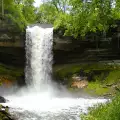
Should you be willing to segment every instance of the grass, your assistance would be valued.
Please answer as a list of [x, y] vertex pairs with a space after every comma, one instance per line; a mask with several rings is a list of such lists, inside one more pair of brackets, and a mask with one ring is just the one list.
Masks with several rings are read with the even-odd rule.
[[83, 114], [81, 116], [81, 120], [120, 120], [120, 92], [119, 95], [118, 95], [112, 100], [113, 101], [106, 104], [103, 104], [97, 105], [92, 108], [90, 108], [88, 114], [87, 115]]
[[[2, 110], [2, 111], [0, 111], [0, 120], [10, 120], [7, 116], [10, 116], [8, 112], [8, 108], [6, 107], [5, 110], [2, 110], [2, 108], [3, 106], [0, 104], [0, 110]], [[3, 112], [2, 112], [3, 111]]]
[[120, 82], [120, 70], [114, 70], [112, 71], [111, 71], [106, 79], [105, 83], [106, 83], [109, 84], [107, 83], [112, 84], [118, 82]]
[[101, 96], [109, 93], [110, 92], [110, 88], [106, 87], [103, 87], [101, 83], [99, 82], [89, 82], [88, 86], [87, 87], [84, 91], [85, 91], [90, 94], [93, 95], [97, 95]]

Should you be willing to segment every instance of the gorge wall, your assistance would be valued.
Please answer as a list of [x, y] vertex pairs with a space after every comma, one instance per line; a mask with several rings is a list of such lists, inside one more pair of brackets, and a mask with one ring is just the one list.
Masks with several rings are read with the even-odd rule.
[[[97, 60], [96, 55], [100, 54], [94, 49], [99, 48], [103, 50], [101, 52], [103, 56], [109, 53], [108, 52], [108, 50], [106, 53], [106, 49], [110, 49], [111, 50], [110, 52], [110, 59], [113, 59], [114, 57], [115, 56], [111, 56], [113, 54], [117, 56], [115, 59], [118, 59], [118, 55], [120, 54], [120, 50], [119, 48], [120, 44], [119, 40], [117, 36], [117, 32], [114, 31], [114, 35], [111, 36], [111, 33], [107, 38], [103, 38], [99, 36], [97, 37], [97, 41], [93, 35], [89, 35], [83, 40], [78, 40], [82, 38], [80, 38], [77, 40], [71, 37], [65, 36], [59, 32], [54, 32], [54, 40], [53, 38], [54, 43], [53, 44], [54, 64], [61, 64], [66, 63], [79, 62], [83, 57], [87, 57], [84, 59], [94, 58], [94, 61], [96, 58]], [[25, 41], [25, 32], [21, 32], [13, 25], [9, 24], [9, 22], [5, 22], [4, 20], [0, 20], [0, 62], [3, 63], [7, 64], [20, 66], [24, 66], [25, 60], [25, 51], [24, 47]], [[91, 51], [89, 50], [93, 49], [96, 51]], [[115, 52], [115, 53], [111, 52], [112, 51], [115, 51]], [[106, 56], [106, 60], [107, 58], [109, 56]], [[117, 54], [116, 52], [117, 51], [118, 51]], [[105, 48], [105, 52], [104, 50]], [[119, 34], [119, 31], [118, 32]]]

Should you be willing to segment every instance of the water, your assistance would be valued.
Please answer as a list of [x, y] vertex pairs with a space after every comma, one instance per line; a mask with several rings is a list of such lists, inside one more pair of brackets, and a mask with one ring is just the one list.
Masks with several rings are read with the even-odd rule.
[[26, 63], [25, 72], [27, 87], [23, 89], [19, 90], [20, 91], [11, 95], [5, 97], [10, 100], [8, 103], [3, 104], [11, 107], [10, 112], [19, 120], [79, 120], [80, 118], [80, 114], [83, 112], [87, 112], [87, 108], [94, 105], [94, 104], [107, 102], [106, 101], [106, 99], [89, 98], [85, 98], [79, 97], [80, 98], [73, 97], [73, 95], [66, 90], [63, 86], [58, 85], [52, 82], [51, 76], [52, 72], [52, 61], [53, 57], [52, 54], [53, 34], [53, 28], [50, 26], [39, 25], [35, 25], [27, 28], [26, 33]]
[[102, 103], [106, 102], [106, 99], [100, 99], [88, 98], [90, 99], [82, 98], [69, 98], [71, 97], [57, 98], [53, 97], [51, 98], [47, 96], [48, 95], [44, 93], [43, 95], [39, 94], [37, 96], [34, 92], [33, 94], [29, 93], [31, 94], [27, 94], [24, 96], [20, 97], [12, 96], [14, 97], [9, 97], [7, 98], [11, 100], [9, 103], [10, 108], [11, 106], [10, 112], [19, 120], [80, 120], [80, 114], [83, 113], [87, 113], [87, 108], [93, 106], [93, 105], [98, 103]]
[[52, 60], [53, 58], [52, 53], [53, 35], [53, 29], [52, 27], [46, 28], [46, 26], [40, 26], [36, 25], [38, 26], [28, 27], [26, 30], [26, 57], [27, 61], [26, 64], [26, 68], [25, 72], [26, 80], [27, 83], [30, 87], [30, 85], [39, 91], [47, 89], [49, 87], [51, 79], [52, 67]]

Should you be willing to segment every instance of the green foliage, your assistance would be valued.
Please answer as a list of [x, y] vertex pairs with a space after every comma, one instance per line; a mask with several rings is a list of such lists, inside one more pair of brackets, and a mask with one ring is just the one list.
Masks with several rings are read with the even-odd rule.
[[36, 8], [33, 6], [34, 0], [24, 0], [22, 3], [22, 8], [21, 8], [23, 16], [24, 16], [28, 24], [34, 23], [36, 20]]
[[104, 82], [111, 84], [116, 82], [120, 82], [120, 70], [114, 70], [112, 71], [111, 71], [106, 79], [106, 81]]
[[[62, 26], [66, 26], [62, 23], [65, 23], [66, 18], [65, 14], [66, 16], [66, 11], [68, 10], [67, 6], [68, 4], [68, 0], [48, 0], [48, 1], [44, 3], [41, 5], [40, 6], [38, 9], [37, 17], [37, 21], [41, 23], [45, 23], [56, 24], [56, 20], [57, 22], [58, 20], [59, 25], [61, 24]], [[55, 28], [57, 28], [57, 27], [55, 24]]]
[[120, 18], [120, 1], [118, 0], [116, 0], [116, 6], [113, 10], [112, 8], [112, 15], [115, 20], [119, 20]]
[[10, 6], [6, 9], [10, 9], [8, 10], [10, 11], [5, 14], [6, 20], [7, 18], [10, 22], [11, 20], [11, 24], [15, 24], [19, 29], [23, 31], [26, 25], [27, 25], [27, 21], [26, 20], [21, 12], [21, 9], [16, 5], [11, 6], [13, 5]]
[[[80, 36], [78, 35], [82, 35], [84, 36], [87, 32], [91, 32], [104, 31], [108, 30], [110, 24], [112, 24], [111, 18], [112, 19], [111, 13], [111, 9], [112, 9], [110, 5], [110, 1], [108, 0], [100, 1], [102, 0], [94, 0], [90, 3], [84, 3], [77, 0], [73, 0], [75, 1], [71, 2], [71, 6], [73, 6], [72, 10], [71, 8], [71, 12], [72, 18], [70, 26], [71, 25], [72, 25], [71, 29], [67, 28], [67, 32], [69, 31], [73, 31], [70, 33], [74, 35], [74, 37]], [[76, 4], [77, 2], [77, 6]]]
[[[34, 0], [3, 0], [4, 2], [4, 14], [5, 12], [4, 16], [7, 21], [10, 21], [7, 23], [12, 24], [14, 24], [17, 28], [18, 29], [21, 31], [25, 31], [24, 30], [27, 25], [32, 23], [35, 22], [36, 18], [36, 8], [33, 6]], [[0, 10], [2, 6], [1, 5], [0, 3]]]
[[82, 36], [86, 35], [88, 32], [96, 32], [101, 31], [103, 32], [108, 30], [110, 26], [111, 27], [114, 27], [115, 25], [115, 20], [119, 20], [120, 18], [120, 4], [119, 0], [116, 0], [116, 6], [114, 7], [112, 7], [112, 2], [109, 0], [103, 0], [105, 1], [97, 0], [93, 0], [90, 2], [84, 2], [80, 0], [66, 0], [68, 1], [62, 0], [51, 0], [53, 1], [47, 0], [49, 1], [45, 3], [40, 6], [38, 14], [38, 21], [48, 23], [46, 22], [54, 24], [54, 28], [57, 29], [65, 28], [65, 32], [64, 35], [70, 35], [75, 37]]
[[[64, 35], [68, 35], [76, 37], [80, 36], [84, 36], [89, 32], [107, 31], [110, 27], [114, 27], [115, 25], [115, 20], [119, 20], [120, 18], [120, 1], [116, 0], [116, 6], [112, 8], [111, 1], [109, 0], [103, 0], [105, 1], [97, 0], [93, 0], [90, 2], [83, 2], [83, 0], [48, 0], [41, 4], [39, 8], [36, 8], [33, 6], [34, 0], [4, 0], [4, 4], [5, 16], [6, 18], [11, 20], [11, 22], [15, 24], [20, 30], [24, 30], [25, 26], [29, 24], [32, 24], [36, 22], [43, 23], [47, 23], [54, 24], [54, 28], [57, 29], [64, 29], [65, 31]], [[2, 6], [1, 1], [0, 3], [0, 9]]]
[[86, 89], [85, 90], [86, 92], [92, 95], [97, 95], [102, 96], [109, 93], [110, 92], [110, 88], [106, 87], [104, 88], [102, 83], [100, 82], [102, 81], [95, 81], [97, 82], [93, 81], [95, 82], [89, 82], [89, 83]]
[[[10, 117], [10, 114], [9, 114], [9, 108], [7, 106], [6, 107], [0, 104], [0, 120], [10, 120], [10, 118], [9, 118]], [[5, 110], [2, 110], [3, 107], [5, 108]], [[9, 117], [8, 116], [9, 116]]]
[[119, 110], [120, 106], [120, 97], [119, 93], [116, 97], [116, 98], [113, 99], [112, 102], [106, 103], [108, 104], [103, 104], [95, 106], [94, 107], [90, 109], [89, 113], [86, 115], [81, 115], [81, 120], [120, 120], [120, 108]]
[[58, 15], [58, 11], [56, 10], [55, 6], [51, 5], [51, 3], [47, 2], [49, 3], [45, 3], [41, 5], [37, 14], [37, 21], [41, 23], [52, 23], [52, 25]]

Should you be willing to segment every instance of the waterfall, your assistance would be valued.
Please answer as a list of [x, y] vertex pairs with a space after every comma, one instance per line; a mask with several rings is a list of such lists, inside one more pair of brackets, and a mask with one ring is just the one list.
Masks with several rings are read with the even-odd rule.
[[87, 108], [92, 106], [95, 104], [100, 103], [104, 103], [108, 100], [104, 99], [92, 98], [88, 98], [74, 97], [73, 93], [69, 94], [66, 93], [70, 93], [65, 88], [64, 90], [62, 85], [62, 89], [58, 89], [57, 85], [52, 82], [51, 84], [52, 63], [53, 56], [52, 55], [53, 34], [53, 30], [52, 26], [48, 25], [31, 25], [33, 26], [29, 26], [26, 30], [26, 41], [25, 45], [26, 53], [26, 63], [25, 72], [26, 82], [28, 87], [23, 88], [16, 92], [11, 95], [4, 97], [9, 100], [9, 102], [4, 104], [3, 102], [3, 104], [10, 107], [10, 112], [19, 120], [71, 120], [79, 120], [80, 118], [80, 114], [83, 112], [87, 113]]
[[39, 90], [47, 89], [49, 85], [51, 80], [52, 66], [52, 61], [53, 57], [52, 54], [53, 36], [53, 29], [51, 25], [35, 25], [33, 26], [28, 26], [26, 30], [26, 41], [25, 45], [26, 53], [26, 63], [25, 74], [26, 82], [28, 86], [32, 86], [34, 88], [38, 90], [41, 89]]

